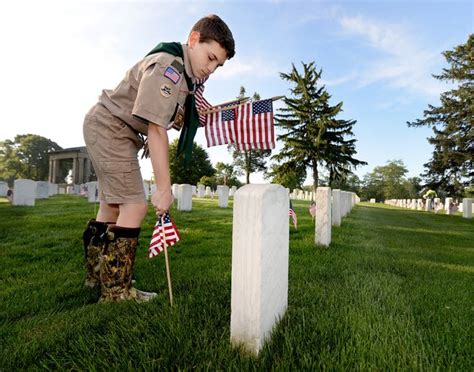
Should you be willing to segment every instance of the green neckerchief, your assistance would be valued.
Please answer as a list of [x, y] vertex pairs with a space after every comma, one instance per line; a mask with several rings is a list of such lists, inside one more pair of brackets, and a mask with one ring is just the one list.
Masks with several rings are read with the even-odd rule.
[[[184, 124], [179, 138], [177, 156], [184, 152], [184, 161], [185, 167], [188, 167], [192, 154], [193, 143], [199, 124], [199, 118], [195, 102], [195, 94], [188, 94], [185, 103], [185, 107]], [[171, 42], [167, 43], [160, 43], [147, 54], [147, 56], [159, 52], [165, 52], [174, 56], [182, 58], [184, 64], [184, 55], [182, 45], [177, 42]], [[194, 92], [194, 84], [184, 68], [183, 72], [189, 92]]]

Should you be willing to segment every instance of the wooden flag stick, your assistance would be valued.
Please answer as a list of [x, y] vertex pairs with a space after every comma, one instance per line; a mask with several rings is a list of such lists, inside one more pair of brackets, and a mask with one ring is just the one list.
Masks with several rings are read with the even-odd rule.
[[173, 302], [172, 285], [170, 272], [169, 263], [169, 262], [166, 239], [163, 226], [164, 226], [164, 215], [162, 215], [161, 218], [161, 225], [162, 227], [161, 232], [164, 246], [165, 258], [165, 262], [166, 268], [167, 278], [169, 293], [170, 305], [173, 306]]
[[220, 112], [220, 111], [229, 109], [237, 107], [241, 104], [246, 102], [251, 98], [247, 97], [242, 97], [244, 98], [233, 100], [227, 101], [211, 107], [206, 110], [201, 111], [197, 112], [201, 115], [205, 115], [211, 113]]
[[[247, 99], [243, 101], [239, 101], [239, 103], [237, 104], [225, 107], [222, 107], [223, 104], [218, 105], [213, 107], [206, 110], [201, 111], [197, 112], [201, 115], [204, 115], [212, 113], [221, 112], [221, 111], [233, 109], [239, 107], [240, 105], [248, 100], [248, 97]], [[275, 97], [271, 97], [272, 101], [278, 100], [283, 98], [286, 96], [273, 96]], [[234, 101], [229, 101], [232, 102]]]

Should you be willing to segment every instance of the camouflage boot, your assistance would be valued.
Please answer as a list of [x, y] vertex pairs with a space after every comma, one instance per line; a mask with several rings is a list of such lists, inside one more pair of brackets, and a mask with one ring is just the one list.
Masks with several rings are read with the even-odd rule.
[[113, 225], [109, 225], [105, 237], [105, 241], [104, 250], [100, 260], [100, 274], [102, 295], [99, 302], [118, 302], [126, 300], [135, 300], [138, 302], [148, 301], [157, 296], [157, 293], [139, 291], [132, 286], [132, 279], [133, 269], [138, 242], [138, 237], [140, 232], [140, 228], [126, 228]]
[[88, 221], [85, 231], [83, 234], [86, 273], [85, 286], [92, 288], [100, 286], [100, 274], [99, 276], [100, 267], [99, 263], [103, 248], [103, 240], [101, 237], [105, 232], [107, 228], [107, 223], [95, 221], [94, 218]]

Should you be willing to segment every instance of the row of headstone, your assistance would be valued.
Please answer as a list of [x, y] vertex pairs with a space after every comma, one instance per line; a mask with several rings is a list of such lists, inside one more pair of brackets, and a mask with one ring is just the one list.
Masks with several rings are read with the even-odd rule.
[[[173, 195], [177, 202], [177, 209], [180, 211], [192, 211], [192, 197], [195, 196], [202, 197], [203, 193], [207, 196], [214, 196], [214, 194], [209, 186], [204, 189], [203, 185], [194, 186], [186, 184], [173, 184], [172, 189]], [[218, 197], [218, 206], [221, 208], [227, 208], [231, 189], [227, 186], [223, 185], [219, 185], [217, 188], [216, 193]]]
[[[35, 181], [27, 179], [19, 179], [14, 181], [12, 204], [20, 206], [34, 206], [37, 199], [46, 199], [52, 196], [60, 194], [68, 194], [79, 195], [87, 197], [89, 202], [99, 202], [97, 182], [90, 182], [80, 185], [74, 185], [56, 184], [45, 181]], [[5, 188], [5, 183], [0, 183], [0, 188], [3, 196], [3, 189], [7, 188], [5, 195], [8, 190], [8, 184]]]
[[[228, 188], [227, 198], [229, 197], [233, 197], [238, 187], [232, 186], [229, 190], [228, 186], [222, 185], [218, 185], [215, 193], [210, 186], [205, 186], [201, 184], [196, 185], [198, 186], [192, 186], [192, 196], [200, 198], [208, 197], [213, 198], [217, 195], [219, 198], [219, 189], [223, 186]], [[176, 200], [179, 194], [179, 184], [172, 184], [172, 192]]]
[[446, 214], [451, 215], [458, 211], [463, 213], [463, 218], [472, 218], [472, 198], [464, 198], [461, 203], [455, 201], [450, 197], [446, 197], [444, 204], [440, 198], [428, 199], [393, 199], [385, 200], [385, 204], [398, 207], [416, 210], [433, 211], [438, 213], [444, 210]]
[[294, 189], [293, 192], [290, 193], [290, 199], [295, 200], [307, 200], [309, 201], [314, 200], [314, 193], [312, 192], [302, 190], [298, 189]]
[[322, 245], [329, 246], [331, 241], [332, 226], [340, 226], [342, 218], [346, 217], [349, 212], [351, 211], [355, 204], [360, 202], [360, 198], [354, 193], [336, 189], [333, 190], [329, 187], [318, 187], [316, 191], [316, 211], [315, 242]]
[[[46, 199], [59, 193], [59, 185], [43, 181], [35, 181], [28, 179], [18, 179], [14, 181], [13, 190], [12, 204], [19, 206], [35, 206], [35, 199]], [[7, 196], [9, 188], [7, 182], [1, 182], [0, 187], [1, 191], [0, 196]]]

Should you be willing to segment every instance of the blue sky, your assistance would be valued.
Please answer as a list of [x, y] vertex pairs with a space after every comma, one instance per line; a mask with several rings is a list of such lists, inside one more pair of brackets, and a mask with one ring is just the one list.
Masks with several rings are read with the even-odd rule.
[[[63, 147], [83, 146], [82, 125], [84, 114], [96, 101], [101, 89], [114, 87], [133, 64], [160, 41], [185, 41], [190, 28], [201, 16], [211, 13], [219, 14], [232, 29], [236, 43], [236, 56], [210, 78], [204, 94], [212, 104], [235, 98], [242, 84], [249, 94], [257, 91], [263, 98], [288, 94], [290, 85], [280, 79], [279, 73], [290, 71], [292, 63], [315, 61], [318, 68], [323, 68], [322, 82], [332, 97], [331, 103], [344, 102], [342, 118], [358, 120], [354, 130], [357, 141], [358, 158], [370, 164], [355, 171], [360, 177], [391, 159], [402, 159], [409, 171], [408, 176], [418, 176], [433, 151], [426, 139], [432, 132], [426, 128], [408, 128], [406, 122], [420, 117], [428, 104], [438, 104], [440, 92], [450, 87], [432, 78], [431, 74], [440, 72], [446, 65], [441, 52], [464, 42], [473, 31], [474, 6], [472, 1], [320, 1], [256, 1], [172, 1], [68, 1], [2, 2], [0, 16], [0, 41], [4, 52], [0, 64], [4, 77], [1, 99], [3, 109], [1, 139], [12, 138], [17, 134], [34, 133], [50, 138]], [[225, 146], [207, 149], [213, 163], [231, 160]], [[145, 178], [150, 177], [151, 165], [142, 162], [142, 171]], [[206, 147], [203, 133], [198, 133], [197, 142]], [[263, 182], [262, 175], [252, 175], [251, 182]], [[179, 134], [170, 132], [171, 140]]]

